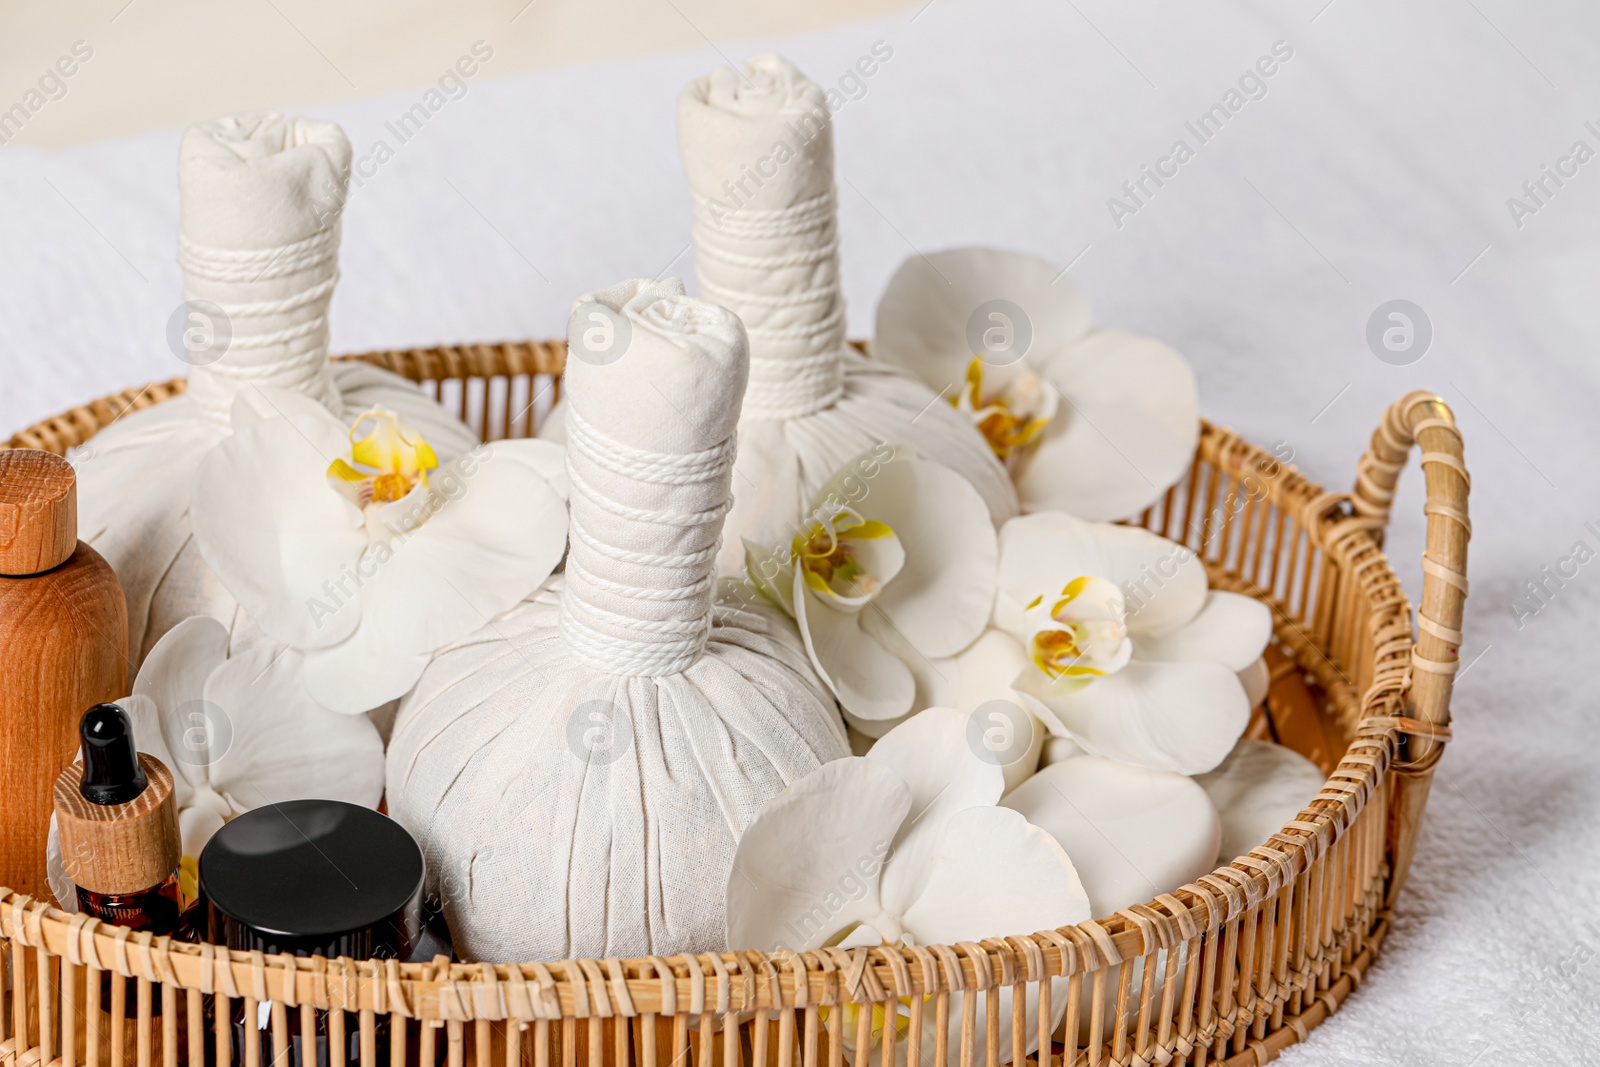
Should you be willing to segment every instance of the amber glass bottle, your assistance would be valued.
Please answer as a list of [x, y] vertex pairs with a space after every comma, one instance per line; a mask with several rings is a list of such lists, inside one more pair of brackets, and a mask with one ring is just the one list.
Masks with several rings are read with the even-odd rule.
[[77, 888], [78, 908], [104, 922], [162, 935], [174, 935], [180, 930], [181, 910], [176, 873], [182, 854], [171, 772], [157, 758], [137, 752], [129, 715], [117, 704], [98, 704], [83, 715], [80, 726], [82, 761], [69, 766], [57, 779], [54, 798], [65, 872]]
[[[54, 800], [65, 872], [75, 885], [78, 909], [103, 922], [163, 936], [182, 936], [184, 921], [176, 873], [182, 855], [172, 774], [160, 760], [137, 751], [129, 715], [117, 704], [98, 704], [83, 714], [79, 727], [81, 759], [62, 772], [55, 783]], [[136, 1038], [136, 1016], [147, 996], [150, 1015], [161, 1015], [163, 997], [141, 993], [138, 980], [123, 978], [108, 970], [100, 974], [100, 1003], [113, 1013], [101, 1026], [121, 1016], [125, 1042]], [[161, 1027], [156, 1027], [154, 1054], [161, 1056]], [[183, 1031], [180, 1027], [178, 1052], [183, 1052]]]

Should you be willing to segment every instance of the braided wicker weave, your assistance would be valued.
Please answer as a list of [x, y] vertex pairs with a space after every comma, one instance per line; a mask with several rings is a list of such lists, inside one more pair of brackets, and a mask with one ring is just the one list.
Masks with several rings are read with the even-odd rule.
[[[1033, 985], [1048, 1020], [1053, 977], [1065, 975], [1066, 1023], [1041, 1042], [1051, 1065], [1264, 1064], [1339, 1008], [1379, 950], [1409, 866], [1434, 767], [1443, 752], [1464, 607], [1468, 484], [1460, 435], [1444, 402], [1418, 391], [1390, 407], [1360, 462], [1353, 494], [1328, 493], [1225, 429], [1205, 425], [1191, 474], [1138, 521], [1200, 553], [1216, 586], [1257, 596], [1275, 611], [1269, 704], [1250, 729], [1296, 748], [1330, 773], [1322, 792], [1278, 834], [1219, 870], [1153, 901], [1074, 927], [960, 945], [489, 965], [271, 957], [130, 934], [0, 889], [0, 950], [6, 974], [0, 1058], [19, 1067], [226, 1062], [231, 1054], [256, 1067], [263, 1053], [252, 1041], [240, 1052], [227, 1022], [239, 999], [249, 1019], [270, 999], [272, 1060], [323, 1030], [325, 1063], [345, 1064], [345, 1039], [359, 1035], [360, 1063], [376, 1064], [380, 1038], [392, 1063], [623, 1067], [803, 1067], [930, 1062], [963, 1066], [1025, 1060], [1024, 996], [1013, 996], [1015, 1048], [1000, 1049], [997, 1014], [1002, 986]], [[559, 343], [512, 343], [356, 355], [419, 382], [488, 438], [531, 435], [536, 402], [556, 392], [565, 351]], [[1419, 635], [1413, 640], [1411, 608], [1380, 547], [1396, 483], [1414, 445], [1419, 445], [1427, 486], [1427, 542]], [[181, 379], [94, 402], [16, 434], [8, 444], [65, 453], [120, 416], [184, 392]], [[887, 1027], [874, 1048], [876, 1012], [832, 1010], [845, 1001], [893, 1010], [908, 1005], [910, 1028]], [[990, 1025], [978, 1032], [975, 996], [961, 997], [959, 1039], [946, 1038], [952, 991], [983, 991]], [[110, 1005], [101, 1004], [103, 970], [134, 979], [110, 982]], [[935, 1013], [933, 1048], [923, 1047], [922, 1015]], [[859, 1034], [847, 1051], [842, 1030], [848, 1018]]]

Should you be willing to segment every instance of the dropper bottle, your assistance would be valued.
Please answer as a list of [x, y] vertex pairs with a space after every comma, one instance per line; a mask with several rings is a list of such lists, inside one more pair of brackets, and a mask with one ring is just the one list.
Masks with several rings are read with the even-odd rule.
[[82, 761], [69, 766], [56, 780], [54, 799], [65, 872], [76, 887], [79, 910], [103, 922], [160, 935], [178, 934], [182, 911], [177, 871], [181, 858], [181, 842], [171, 771], [157, 758], [137, 751], [131, 720], [119, 705], [106, 703], [89, 708], [80, 722]]

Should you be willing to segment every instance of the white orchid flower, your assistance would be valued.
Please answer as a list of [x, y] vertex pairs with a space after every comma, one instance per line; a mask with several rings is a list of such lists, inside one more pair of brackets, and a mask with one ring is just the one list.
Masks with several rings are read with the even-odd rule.
[[1223, 864], [1265, 842], [1299, 814], [1323, 788], [1328, 777], [1306, 757], [1280, 744], [1243, 737], [1225, 760], [1213, 770], [1195, 778], [1221, 814], [1221, 835], [1217, 863]]
[[[1089, 902], [1071, 859], [1053, 839], [1015, 812], [996, 806], [1004, 787], [1002, 769], [977, 755], [967, 743], [968, 716], [951, 708], [932, 708], [915, 715], [878, 740], [866, 756], [834, 760], [789, 786], [761, 808], [741, 837], [727, 889], [728, 945], [762, 949], [945, 944], [1076, 924], [1090, 918]], [[1010, 1053], [1011, 990], [1004, 989], [998, 1014], [1001, 1050]], [[1030, 989], [1027, 1003], [1030, 1052], [1037, 1034], [1037, 994]], [[962, 1010], [957, 993], [950, 1018], [952, 1040], [959, 1033]], [[976, 1004], [979, 1034], [984, 1032], [987, 1005], [982, 994]], [[925, 1011], [925, 1048], [932, 1048], [933, 1011]], [[1066, 1003], [1053, 998], [1057, 1019]], [[853, 1024], [844, 1033], [853, 1041]]]
[[1028, 707], [1028, 701], [1011, 686], [1029, 660], [1020, 642], [1003, 631], [990, 627], [956, 656], [937, 659], [911, 657], [907, 661], [916, 681], [915, 707], [951, 707], [969, 715], [969, 739], [977, 746], [980, 756], [1003, 767], [1007, 792], [1036, 771], [1043, 748], [1052, 737], [1047, 728]]
[[465, 636], [536, 589], [561, 561], [566, 532], [563, 449], [540, 441], [495, 442], [441, 464], [428, 443], [391, 410], [374, 408], [347, 425], [311, 401], [280, 389], [249, 390], [233, 408], [234, 434], [217, 445], [200, 464], [191, 504], [194, 534], [206, 562], [243, 610], [269, 638], [303, 653], [306, 687], [325, 708], [352, 714], [364, 713], [408, 692], [437, 648]]
[[[1109, 916], [1187, 885], [1213, 870], [1220, 836], [1220, 819], [1209, 798], [1191, 777], [1080, 753], [1045, 767], [1002, 801], [1049, 834], [1073, 856], [1095, 916]], [[1124, 976], [1119, 963], [1107, 973], [1108, 989], [1117, 989], [1122, 981], [1130, 980], [1130, 1003], [1138, 1003], [1143, 991], [1144, 966], [1135, 966], [1131, 975]], [[1091, 1021], [1086, 1012], [1080, 1016], [1078, 1040], [1087, 1041]], [[1167, 965], [1167, 949], [1156, 951], [1156, 974]]]
[[[384, 791], [384, 747], [376, 727], [364, 716], [341, 715], [323, 708], [305, 689], [299, 653], [262, 644], [230, 655], [228, 630], [212, 618], [196, 616], [179, 623], [157, 642], [143, 662], [130, 695], [115, 702], [131, 717], [136, 748], [161, 760], [172, 771], [184, 860], [182, 869], [185, 893], [193, 896], [196, 862], [210, 836], [229, 819], [258, 806], [296, 799], [338, 800], [376, 808]], [[51, 854], [51, 886], [63, 904], [73, 897], [65, 872], [59, 869], [59, 845]]]
[[909, 257], [893, 276], [878, 306], [873, 355], [913, 371], [972, 418], [1014, 477], [1023, 511], [1062, 510], [1091, 521], [1131, 517], [1157, 500], [1189, 467], [1199, 436], [1198, 398], [1194, 374], [1180, 353], [1155, 340], [1116, 330], [1092, 328], [1090, 302], [1056, 264], [1027, 254], [980, 248], [962, 248]]
[[1044, 512], [1012, 519], [1002, 527], [995, 624], [1023, 643], [1030, 661], [1012, 684], [1053, 732], [1070, 738], [1090, 754], [1189, 776], [1212, 769], [1228, 754], [1248, 724], [1252, 706], [1239, 675], [1259, 659], [1273, 632], [1270, 609], [1254, 598], [1209, 589], [1205, 567], [1192, 550], [1139, 528], [1082, 521], [1064, 513]]
[[1176, 889], [1214, 869], [1222, 827], [1218, 813], [1202, 788], [1188, 776], [1082, 754], [1046, 766], [1003, 799], [1002, 806], [1018, 811], [1033, 825], [1048, 832], [1073, 858], [1094, 915], [1102, 917]]
[[939, 464], [917, 458], [906, 449], [882, 447], [858, 456], [823, 487], [786, 550], [776, 550], [746, 542], [747, 575], [752, 584], [796, 619], [815, 668], [839, 700], [847, 722], [867, 736], [880, 737], [918, 707], [917, 670], [965, 650], [985, 629], [995, 596], [996, 536], [980, 496], [963, 478]]

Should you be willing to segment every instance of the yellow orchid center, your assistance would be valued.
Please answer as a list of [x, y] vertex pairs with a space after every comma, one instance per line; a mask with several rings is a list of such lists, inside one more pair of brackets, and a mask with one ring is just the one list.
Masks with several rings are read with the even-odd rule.
[[391, 503], [404, 499], [419, 485], [426, 486], [428, 471], [438, 468], [438, 460], [430, 445], [393, 412], [381, 407], [374, 407], [357, 418], [348, 434], [351, 446], [349, 459], [335, 459], [326, 471], [330, 483], [360, 508]]
[[1081, 685], [1122, 668], [1131, 656], [1131, 646], [1126, 623], [1125, 599], [1114, 583], [1102, 578], [1082, 576], [1067, 582], [1059, 596], [1047, 603], [1042, 595], [1026, 606], [1034, 630], [1027, 652], [1035, 667], [1058, 684]]
[[182, 907], [186, 908], [198, 899], [198, 858], [184, 853], [181, 857], [177, 873]]
[[[885, 1004], [873, 1003], [870, 1009], [870, 1046], [875, 1046], [882, 1040], [888, 1019], [888, 1013]], [[909, 1011], [912, 1000], [910, 996], [898, 997], [895, 1019], [896, 1041], [901, 1042], [906, 1040], [910, 1031]], [[861, 1007], [848, 1001], [843, 1004], [843, 1033], [853, 1036], [857, 1033]], [[819, 1022], [824, 1027], [828, 1027], [831, 1008], [825, 1005], [819, 1008]], [[931, 1015], [934, 996], [923, 995], [924, 1012]]]
[[880, 555], [873, 551], [876, 542], [896, 541], [893, 529], [881, 520], [867, 519], [848, 507], [836, 507], [816, 513], [793, 539], [791, 548], [793, 559], [800, 568], [807, 586], [823, 598], [835, 601], [853, 601], [872, 597], [893, 574], [873, 574]]
[[995, 455], [1004, 462], [1020, 457], [1035, 442], [1054, 416], [1056, 404], [1051, 388], [1031, 371], [1024, 370], [1011, 379], [1003, 389], [985, 394], [983, 387], [984, 365], [982, 357], [974, 357], [968, 365], [963, 389], [952, 399], [952, 405], [970, 418], [988, 442]]

